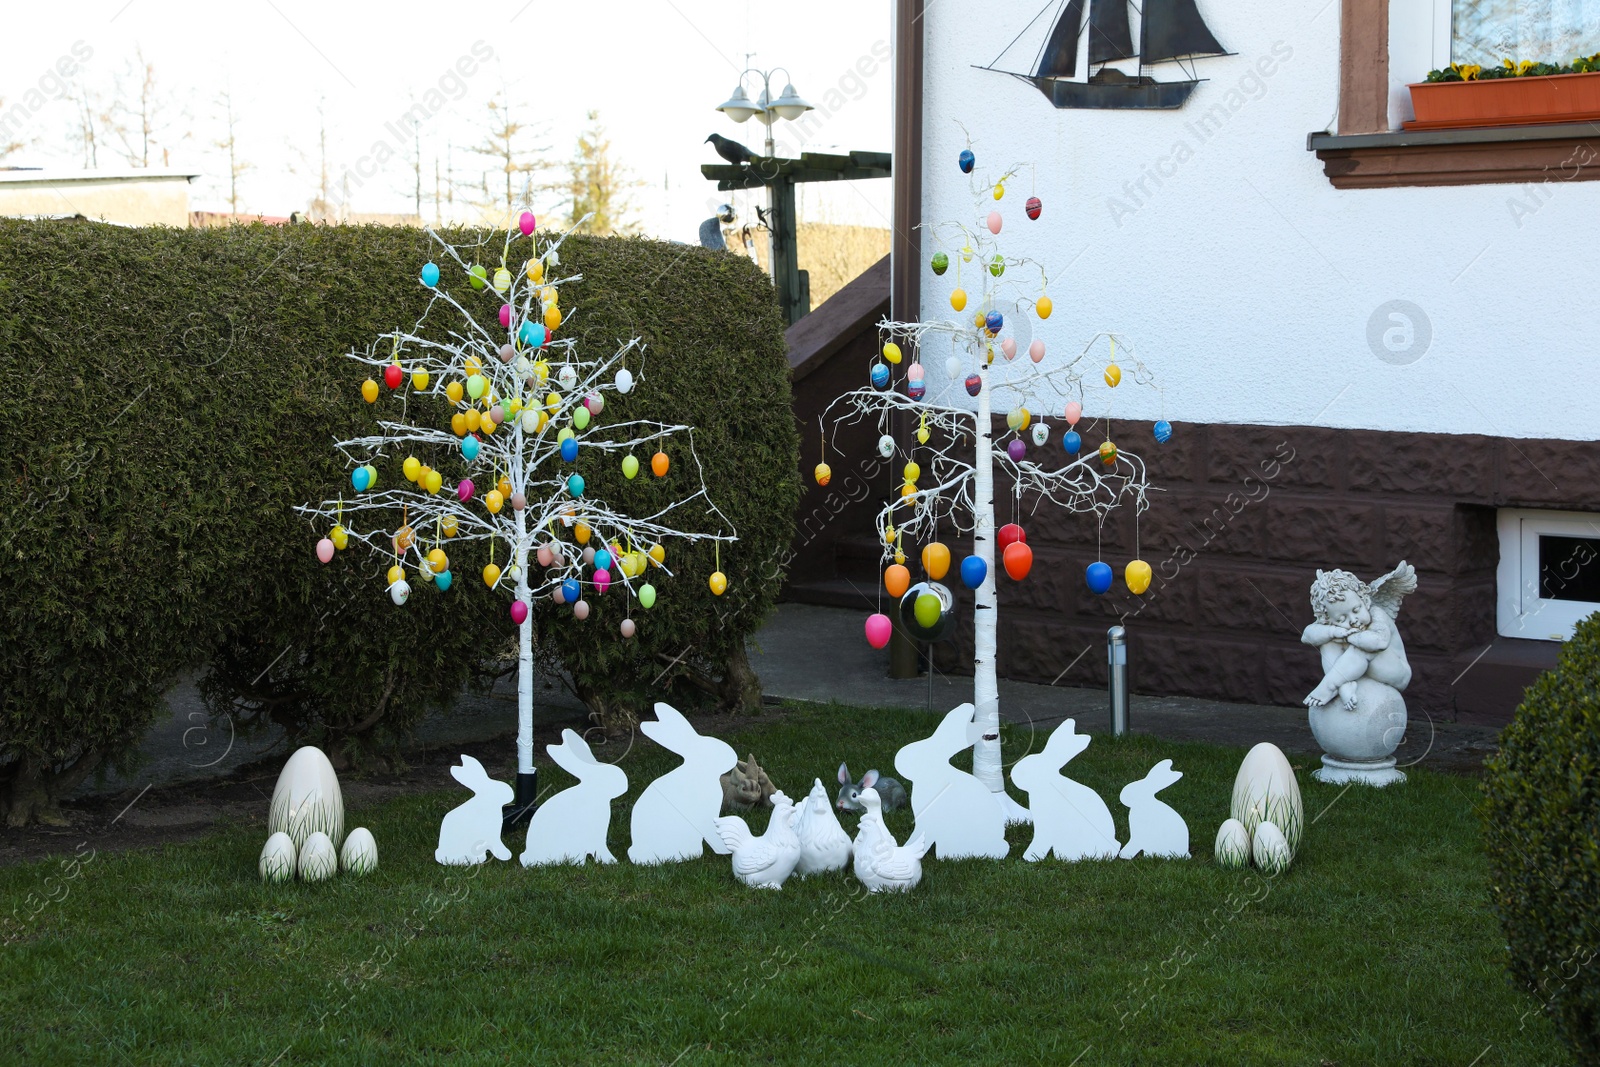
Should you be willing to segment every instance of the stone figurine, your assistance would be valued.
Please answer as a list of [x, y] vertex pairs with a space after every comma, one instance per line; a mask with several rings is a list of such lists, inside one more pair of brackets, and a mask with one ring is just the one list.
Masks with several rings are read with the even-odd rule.
[[738, 761], [733, 768], [720, 777], [723, 794], [722, 813], [726, 814], [736, 810], [749, 810], [757, 806], [772, 807], [772, 798], [777, 791], [767, 773], [759, 766], [752, 753], [746, 761]]
[[1396, 624], [1402, 600], [1417, 587], [1414, 569], [1403, 561], [1390, 573], [1368, 584], [1345, 570], [1318, 571], [1309, 594], [1315, 621], [1304, 630], [1301, 641], [1319, 649], [1324, 678], [1305, 699], [1313, 736], [1324, 749], [1323, 766], [1313, 774], [1320, 781], [1337, 784], [1354, 781], [1378, 787], [1406, 780], [1404, 773], [1396, 769], [1393, 754], [1404, 735], [1407, 717], [1402, 692], [1413, 675]]

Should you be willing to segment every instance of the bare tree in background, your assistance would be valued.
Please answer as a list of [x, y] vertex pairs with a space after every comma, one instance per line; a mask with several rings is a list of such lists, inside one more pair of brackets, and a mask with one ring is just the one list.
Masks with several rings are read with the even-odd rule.
[[100, 143], [111, 123], [110, 109], [101, 93], [93, 89], [84, 81], [76, 84], [70, 98], [75, 110], [76, 129], [74, 139], [82, 149], [84, 169], [97, 169]]
[[319, 98], [317, 109], [317, 138], [314, 152], [309, 152], [296, 141], [288, 141], [288, 148], [299, 161], [288, 163], [289, 172], [301, 177], [311, 176], [315, 183], [313, 192], [307, 201], [307, 216], [313, 221], [324, 222], [333, 220], [335, 210], [331, 200], [330, 176], [327, 151], [328, 133], [325, 110], [325, 100]]
[[[8, 141], [0, 140], [0, 160], [2, 160], [14, 152], [19, 150], [24, 146], [24, 142], [20, 140]], [[4, 98], [0, 96], [0, 111], [3, 111], [5, 104]], [[1, 131], [6, 127], [0, 127]]]
[[497, 220], [511, 215], [519, 206], [532, 200], [531, 191], [542, 186], [535, 178], [552, 167], [547, 156], [551, 146], [536, 143], [547, 131], [517, 120], [506, 91], [502, 89], [487, 104], [489, 115], [483, 141], [466, 149], [483, 158], [489, 166], [483, 171], [480, 186], [474, 197], [464, 197], [487, 216]]
[[169, 145], [165, 144], [165, 136], [171, 125], [169, 102], [160, 90], [153, 64], [136, 48], [135, 57], [124, 74], [116, 79], [114, 101], [109, 114], [109, 128], [118, 141], [122, 155], [131, 166], [150, 168], [159, 155], [160, 165], [167, 165]]
[[218, 148], [226, 152], [228, 161], [229, 202], [231, 214], [239, 215], [239, 178], [248, 171], [254, 169], [254, 165], [242, 159], [238, 152], [237, 130], [238, 118], [234, 108], [230, 88], [226, 88], [217, 96], [216, 103], [220, 111], [219, 117], [223, 124], [223, 138], [212, 143]]
[[569, 225], [574, 226], [587, 215], [591, 216], [586, 228], [594, 234], [637, 234], [640, 229], [629, 195], [630, 191], [643, 185], [627, 168], [615, 159], [605, 128], [599, 121], [599, 111], [592, 110], [587, 113], [588, 126], [579, 134], [574, 154], [568, 165]]

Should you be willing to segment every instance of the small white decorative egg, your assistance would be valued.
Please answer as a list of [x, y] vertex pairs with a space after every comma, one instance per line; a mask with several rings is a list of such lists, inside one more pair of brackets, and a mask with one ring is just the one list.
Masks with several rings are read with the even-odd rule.
[[946, 365], [947, 377], [954, 380], [959, 380], [962, 376], [962, 362], [959, 357], [953, 356], [947, 358]]
[[319, 882], [331, 877], [338, 871], [338, 855], [329, 837], [320, 830], [309, 835], [300, 851], [298, 861], [298, 873], [301, 880], [308, 882]]
[[1222, 823], [1217, 834], [1214, 850], [1214, 860], [1220, 868], [1231, 870], [1245, 869], [1250, 864], [1252, 846], [1249, 833], [1238, 819], [1229, 818]]
[[398, 606], [404, 605], [408, 600], [411, 590], [410, 585], [403, 578], [389, 586], [389, 593], [394, 604]]
[[351, 831], [347, 837], [341, 851], [340, 862], [341, 869], [348, 873], [363, 875], [376, 869], [378, 862], [378, 854], [374, 838], [364, 826]]
[[615, 377], [615, 387], [619, 393], [626, 394], [631, 391], [634, 383], [634, 377], [630, 371], [625, 368], [619, 369]]
[[1049, 435], [1049, 428], [1047, 424], [1041, 421], [1032, 426], [1031, 432], [1033, 443], [1037, 446], [1042, 446], [1047, 443]]
[[563, 389], [571, 390], [577, 382], [577, 372], [569, 363], [562, 366], [558, 374], [558, 380]]
[[1292, 853], [1288, 843], [1283, 834], [1272, 821], [1262, 821], [1255, 830], [1253, 845], [1253, 857], [1256, 867], [1269, 876], [1280, 874], [1288, 868], [1292, 860]]
[[262, 880], [270, 884], [282, 884], [293, 880], [296, 872], [297, 858], [294, 843], [287, 833], [279, 831], [269, 837], [260, 855], [258, 869]]
[[892, 435], [885, 434], [880, 437], [878, 444], [878, 448], [880, 455], [887, 459], [892, 457], [895, 451], [895, 441]]

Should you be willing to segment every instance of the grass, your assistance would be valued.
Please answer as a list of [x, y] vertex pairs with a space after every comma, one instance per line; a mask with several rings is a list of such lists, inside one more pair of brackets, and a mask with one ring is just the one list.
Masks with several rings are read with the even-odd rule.
[[[1296, 864], [1279, 879], [1217, 869], [1209, 854], [1243, 750], [1133, 738], [1096, 740], [1068, 769], [1106, 798], [1126, 835], [1118, 790], [1167, 755], [1186, 776], [1162, 795], [1189, 820], [1191, 861], [1021, 862], [1030, 830], [1014, 827], [1012, 860], [927, 863], [923, 884], [909, 896], [868, 897], [845, 875], [791, 882], [776, 894], [734, 884], [725, 857], [657, 868], [522, 869], [516, 862], [452, 871], [431, 861], [439, 818], [466, 794], [453, 788], [347, 814], [376, 835], [381, 863], [375, 874], [314, 885], [264, 886], [255, 875], [264, 825], [229, 827], [198, 843], [0, 869], [0, 1012], [11, 1062], [271, 1064], [335, 1063], [916, 1064], [1551, 1064], [1568, 1060], [1533, 1001], [1508, 984], [1499, 932], [1489, 914], [1471, 781], [1415, 770], [1405, 787], [1380, 791], [1321, 786], [1299, 767], [1308, 827]], [[894, 749], [932, 727], [925, 715], [832, 707], [795, 710], [779, 722], [722, 731], [741, 753], [752, 750], [780, 786], [797, 798], [841, 761], [890, 770]], [[625, 856], [629, 803], [672, 759], [644, 741], [625, 756], [631, 791], [614, 808], [611, 849]], [[1030, 738], [1008, 734], [1008, 760], [1024, 754]], [[904, 812], [889, 817], [902, 840], [911, 828]]]

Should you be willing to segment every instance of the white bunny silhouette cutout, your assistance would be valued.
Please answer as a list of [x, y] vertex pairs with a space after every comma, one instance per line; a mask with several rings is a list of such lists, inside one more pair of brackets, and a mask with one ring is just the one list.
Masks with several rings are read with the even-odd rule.
[[1171, 758], [1156, 763], [1143, 779], [1129, 784], [1122, 789], [1119, 800], [1129, 808], [1129, 840], [1120, 853], [1121, 858], [1133, 858], [1142, 852], [1149, 857], [1189, 858], [1189, 831], [1181, 815], [1156, 797], [1156, 793], [1179, 781], [1184, 776], [1173, 769]]
[[1058, 860], [1073, 861], [1088, 858], [1117, 858], [1120, 844], [1110, 810], [1097, 792], [1061, 774], [1061, 767], [1088, 748], [1090, 736], [1075, 732], [1075, 720], [1068, 718], [1051, 733], [1042, 752], [1023, 756], [1010, 772], [1013, 783], [1028, 794], [1035, 836], [1022, 857], [1030, 862], [1043, 859], [1053, 851]]
[[664, 703], [655, 704], [657, 720], [640, 723], [645, 735], [683, 758], [683, 764], [650, 782], [632, 809], [629, 857], [633, 863], [653, 864], [699, 858], [703, 853], [702, 843], [709, 844], [714, 852], [725, 855], [731, 853], [717, 831], [715, 820], [719, 817], [723, 794], [720, 777], [734, 766], [738, 758], [733, 748], [717, 738], [700, 735], [680, 712]]
[[910, 786], [910, 806], [916, 818], [915, 836], [921, 836], [942, 860], [965, 857], [1004, 858], [1010, 849], [1005, 839], [1006, 813], [992, 792], [974, 776], [951, 765], [950, 759], [973, 744], [971, 732], [975, 709], [969, 702], [947, 713], [931, 737], [903, 746], [895, 756], [895, 769]]
[[616, 863], [616, 859], [607, 846], [612, 800], [627, 792], [627, 775], [620, 767], [598, 761], [582, 736], [570, 729], [564, 729], [561, 743], [545, 746], [555, 763], [577, 779], [579, 783], [556, 794], [538, 808], [529, 822], [525, 849], [520, 858], [524, 866], [564, 863], [583, 864], [590, 855], [599, 863]]
[[514, 791], [510, 785], [490, 778], [479, 761], [469, 755], [461, 755], [461, 764], [450, 769], [451, 776], [474, 792], [474, 797], [447, 813], [442, 820], [435, 857], [437, 862], [448, 865], [472, 865], [484, 862], [490, 852], [499, 860], [509, 860], [513, 853], [501, 842], [503, 807], [514, 799]]

